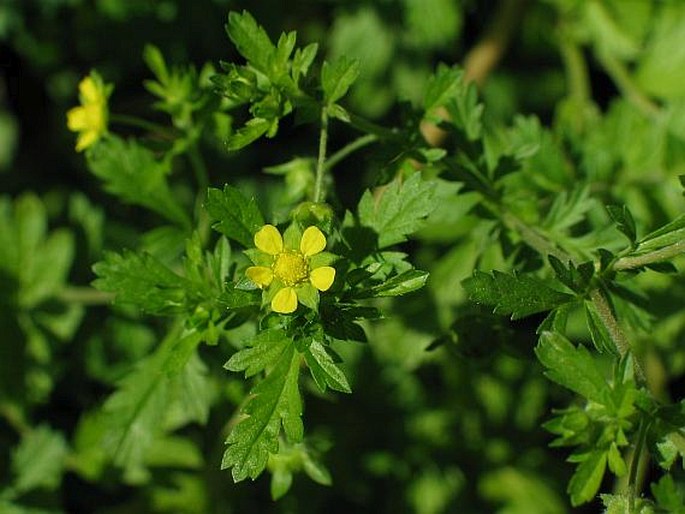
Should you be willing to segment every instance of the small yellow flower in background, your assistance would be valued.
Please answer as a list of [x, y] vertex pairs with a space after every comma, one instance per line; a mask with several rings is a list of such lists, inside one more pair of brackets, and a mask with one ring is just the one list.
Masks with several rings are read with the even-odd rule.
[[70, 131], [78, 132], [76, 151], [80, 152], [93, 145], [107, 132], [108, 116], [108, 98], [113, 86], [105, 85], [97, 72], [93, 71], [79, 83], [79, 96], [81, 105], [70, 109], [67, 113], [67, 125]]
[[253, 260], [258, 265], [247, 268], [246, 276], [262, 289], [269, 288], [269, 293], [273, 294], [270, 304], [273, 311], [285, 314], [294, 312], [297, 308], [298, 302], [316, 310], [318, 303], [318, 291], [327, 291], [331, 286], [335, 278], [335, 269], [328, 265], [335, 257], [331, 254], [324, 252], [327, 242], [323, 233], [315, 226], [308, 227], [299, 238], [299, 244], [286, 244], [278, 229], [272, 225], [266, 224], [254, 236], [255, 245], [262, 255]]

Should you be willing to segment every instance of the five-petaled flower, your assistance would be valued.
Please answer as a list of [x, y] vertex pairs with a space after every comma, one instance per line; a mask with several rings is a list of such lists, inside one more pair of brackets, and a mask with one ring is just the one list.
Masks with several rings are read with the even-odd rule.
[[79, 83], [79, 96], [81, 105], [70, 109], [67, 113], [67, 125], [70, 131], [78, 132], [76, 151], [82, 151], [96, 143], [107, 131], [108, 115], [108, 97], [111, 92], [112, 86], [104, 84], [97, 72], [93, 71]]
[[246, 276], [259, 287], [268, 290], [268, 296], [272, 310], [279, 313], [287, 314], [296, 311], [298, 303], [316, 309], [318, 302], [318, 291], [325, 291], [330, 288], [335, 278], [335, 269], [329, 265], [335, 256], [324, 251], [327, 243], [325, 236], [316, 226], [310, 226], [299, 236], [299, 230], [289, 234], [286, 230], [286, 242], [274, 225], [266, 224], [254, 235], [254, 242], [259, 252], [252, 260], [258, 265], [246, 268]]

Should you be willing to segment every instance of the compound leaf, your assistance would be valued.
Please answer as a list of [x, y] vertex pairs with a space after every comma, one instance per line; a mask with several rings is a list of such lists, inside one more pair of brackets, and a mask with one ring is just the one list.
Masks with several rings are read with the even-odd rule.
[[292, 442], [300, 442], [303, 436], [302, 413], [302, 402], [298, 386], [301, 355], [295, 351], [294, 342], [290, 341], [281, 352], [269, 374], [250, 391], [250, 399], [241, 412], [243, 416], [230, 434], [226, 442], [228, 446], [222, 460], [222, 469], [232, 468], [232, 477], [236, 483], [248, 477], [255, 479], [265, 468], [270, 454], [277, 452], [279, 447], [279, 436], [282, 425], [288, 439]]

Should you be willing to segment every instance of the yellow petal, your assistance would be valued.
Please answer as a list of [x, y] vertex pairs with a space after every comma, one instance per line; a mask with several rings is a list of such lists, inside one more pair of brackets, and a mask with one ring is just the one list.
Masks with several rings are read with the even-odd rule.
[[279, 253], [283, 250], [283, 240], [281, 234], [275, 226], [269, 224], [265, 225], [255, 234], [254, 239], [255, 246], [260, 250], [270, 255], [275, 255]]
[[84, 107], [80, 106], [70, 109], [67, 113], [67, 127], [72, 131], [77, 131], [82, 130], [88, 127], [88, 112]]
[[333, 283], [335, 278], [335, 268], [328, 266], [322, 266], [311, 271], [309, 278], [312, 285], [317, 289], [321, 291], [325, 291], [329, 289]]
[[246, 269], [246, 276], [261, 288], [268, 287], [271, 283], [274, 277], [272, 270], [270, 268], [262, 266], [253, 266]]
[[97, 103], [102, 101], [102, 97], [94, 80], [89, 76], [82, 80], [79, 84], [79, 90], [81, 97], [83, 103]]
[[288, 314], [294, 312], [297, 307], [297, 296], [293, 287], [285, 287], [276, 293], [272, 300], [271, 305], [272, 310], [279, 313]]
[[326, 246], [326, 239], [323, 233], [315, 226], [309, 226], [304, 232], [300, 244], [300, 251], [306, 256], [311, 256], [321, 252]]
[[91, 146], [99, 139], [99, 135], [97, 131], [92, 130], [88, 130], [80, 133], [77, 139], [76, 147], [76, 151], [80, 152]]

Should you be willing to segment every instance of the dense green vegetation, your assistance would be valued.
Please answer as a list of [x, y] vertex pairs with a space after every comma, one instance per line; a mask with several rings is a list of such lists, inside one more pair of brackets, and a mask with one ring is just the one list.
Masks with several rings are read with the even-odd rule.
[[685, 513], [685, 282], [681, 269], [685, 261], [685, 4], [677, 0], [394, 0], [245, 4], [228, 0], [8, 0], [0, 6], [0, 278], [0, 513], [123, 513], [370, 512], [552, 514], [568, 512]]

